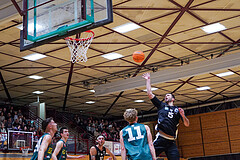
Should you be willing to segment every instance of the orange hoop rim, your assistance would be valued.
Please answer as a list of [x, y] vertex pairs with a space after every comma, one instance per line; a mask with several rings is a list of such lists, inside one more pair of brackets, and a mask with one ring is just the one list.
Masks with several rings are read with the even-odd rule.
[[95, 34], [93, 31], [89, 30], [84, 32], [92, 33], [92, 36], [91, 36], [87, 38], [83, 38], [77, 39], [69, 37], [66, 37], [65, 40], [69, 40], [74, 41], [72, 40], [79, 41], [86, 41], [93, 38]]

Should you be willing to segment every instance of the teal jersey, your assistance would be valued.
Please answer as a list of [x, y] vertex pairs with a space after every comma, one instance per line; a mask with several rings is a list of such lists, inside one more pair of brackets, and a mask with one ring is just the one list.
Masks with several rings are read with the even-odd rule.
[[[40, 147], [42, 143], [42, 141], [44, 137], [45, 136], [50, 134], [46, 133], [42, 136], [41, 136], [39, 140], [38, 141], [38, 142], [35, 147], [33, 155], [31, 159], [32, 160], [37, 160], [38, 158], [38, 152]], [[52, 155], [52, 149], [53, 151], [52, 145], [52, 141], [51, 143], [48, 147], [44, 154], [44, 160], [50, 160]]]
[[62, 141], [63, 142], [63, 146], [61, 150], [59, 152], [57, 156], [57, 159], [60, 160], [66, 160], [67, 156], [67, 145], [61, 138], [58, 142]]
[[135, 123], [130, 125], [129, 125], [122, 129], [124, 145], [125, 145], [127, 156], [128, 156], [128, 160], [152, 160], [152, 157], [148, 143], [147, 134], [147, 132], [145, 127], [143, 124]]

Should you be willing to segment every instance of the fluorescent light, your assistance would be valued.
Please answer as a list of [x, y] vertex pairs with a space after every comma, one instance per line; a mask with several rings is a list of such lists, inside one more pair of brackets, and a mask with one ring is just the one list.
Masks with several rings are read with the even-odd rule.
[[134, 23], [130, 23], [132, 22], [128, 23], [118, 26], [112, 29], [114, 30], [121, 33], [125, 33], [136, 29], [141, 28], [140, 26]]
[[109, 53], [101, 56], [107, 59], [112, 60], [124, 57], [123, 55], [113, 52], [111, 53]]
[[35, 91], [31, 93], [37, 94], [41, 94], [45, 92], [42, 91]]
[[144, 102], [144, 100], [135, 100], [134, 102], [140, 103]]
[[222, 77], [232, 75], [235, 73], [230, 71], [228, 72], [227, 72], [216, 74], [217, 76]]
[[29, 78], [36, 79], [42, 79], [43, 77], [35, 75], [31, 75], [33, 76], [29, 76]]
[[35, 60], [41, 59], [46, 57], [48, 57], [42, 54], [36, 53], [34, 53], [23, 57], [22, 58], [33, 61], [37, 61]]
[[88, 101], [84, 103], [91, 104], [96, 103], [93, 101]]
[[226, 29], [227, 28], [223, 25], [219, 23], [215, 23], [215, 24], [208, 25], [204, 27], [201, 27], [202, 30], [209, 34], [212, 33], [218, 32]]
[[[152, 91], [157, 90], [159, 88], [152, 87], [151, 90]], [[146, 92], [147, 92], [147, 89], [142, 90]]]
[[210, 87], [206, 86], [197, 88], [196, 89], [200, 91], [211, 89]]
[[89, 90], [90, 92], [95, 93], [95, 90]]

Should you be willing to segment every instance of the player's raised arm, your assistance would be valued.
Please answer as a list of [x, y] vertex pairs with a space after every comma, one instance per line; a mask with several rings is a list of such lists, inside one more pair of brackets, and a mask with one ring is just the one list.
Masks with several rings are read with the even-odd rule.
[[57, 156], [59, 153], [63, 146], [63, 142], [62, 141], [58, 141], [60, 142], [57, 142], [55, 149], [52, 155], [52, 160], [57, 160]]
[[121, 150], [121, 154], [122, 160], [127, 160], [126, 151], [124, 144], [123, 138], [123, 134], [121, 130], [120, 133], [120, 138]]
[[[42, 143], [39, 149], [38, 156], [38, 160], [43, 160], [44, 158], [44, 154], [52, 140], [52, 137], [49, 135], [47, 135], [43, 138]], [[52, 153], [52, 150], [47, 152]], [[53, 148], [49, 148], [51, 149]]]
[[156, 156], [155, 151], [152, 140], [152, 136], [149, 128], [146, 124], [145, 126], [147, 133], [148, 144], [150, 149], [150, 150], [153, 160], [156, 160]]
[[153, 99], [155, 95], [152, 93], [151, 86], [150, 77], [150, 73], [144, 73], [142, 77], [146, 80], [146, 86], [147, 92], [149, 99]]

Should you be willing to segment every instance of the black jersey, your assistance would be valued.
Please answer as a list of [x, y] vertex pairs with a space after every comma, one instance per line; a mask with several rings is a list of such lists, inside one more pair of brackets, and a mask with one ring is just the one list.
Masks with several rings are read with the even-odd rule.
[[182, 118], [180, 114], [177, 106], [169, 106], [168, 104], [161, 101], [155, 96], [152, 100], [151, 98], [152, 103], [157, 107], [158, 111], [158, 121], [157, 130], [160, 130], [169, 135], [176, 137], [177, 135], [177, 126], [178, 128], [180, 117], [182, 120]]
[[[103, 150], [101, 151], [97, 146], [93, 146], [96, 148], [97, 152], [96, 157], [95, 155], [95, 160], [104, 160], [104, 156], [106, 155], [106, 149], [103, 145]], [[91, 160], [91, 156], [90, 154], [89, 159]]]

